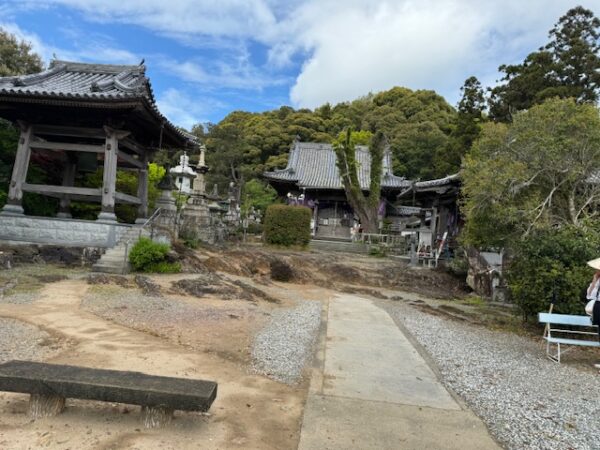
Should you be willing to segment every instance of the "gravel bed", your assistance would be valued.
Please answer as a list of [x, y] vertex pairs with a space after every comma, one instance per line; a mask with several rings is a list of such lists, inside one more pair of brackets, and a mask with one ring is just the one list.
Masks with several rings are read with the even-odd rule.
[[427, 350], [440, 369], [444, 383], [460, 395], [486, 423], [494, 436], [508, 449], [600, 449], [600, 376], [594, 373], [582, 371], [564, 364], [560, 365], [548, 360], [545, 355], [545, 346], [528, 338], [444, 319], [418, 311], [406, 305], [394, 305], [385, 307], [391, 315], [406, 327]]
[[9, 295], [0, 296], [0, 304], [4, 303], [9, 304], [18, 304], [22, 305], [31, 304], [35, 302], [40, 298], [40, 294], [36, 292], [26, 292], [22, 293], [17, 293]]
[[0, 318], [0, 364], [14, 359], [38, 361], [43, 360], [56, 350], [53, 340], [50, 335], [34, 326], [16, 320], [10, 319]]
[[252, 350], [253, 364], [255, 370], [283, 383], [292, 384], [296, 383], [301, 377], [304, 366], [311, 356], [320, 325], [321, 311], [321, 306], [319, 302], [311, 301], [302, 303], [295, 308], [278, 311], [273, 313], [270, 322], [256, 336]]
[[244, 309], [235, 307], [214, 309], [190, 305], [180, 301], [160, 297], [148, 296], [131, 289], [106, 293], [91, 292], [86, 295], [81, 303], [83, 307], [101, 316], [127, 326], [137, 327], [146, 325], [159, 329], [188, 324], [201, 320], [221, 320], [232, 315], [240, 316], [248, 314], [249, 308]]

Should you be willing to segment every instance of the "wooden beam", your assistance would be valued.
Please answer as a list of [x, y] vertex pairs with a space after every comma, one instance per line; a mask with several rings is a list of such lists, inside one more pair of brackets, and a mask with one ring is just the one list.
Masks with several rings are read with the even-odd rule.
[[36, 124], [33, 126], [34, 134], [39, 134], [60, 136], [81, 137], [101, 139], [105, 139], [106, 134], [102, 128], [71, 127], [67, 126], [60, 126]]
[[15, 161], [14, 163], [8, 195], [8, 203], [12, 205], [18, 205], [20, 208], [23, 192], [23, 188], [26, 179], [29, 163], [31, 151], [30, 146], [32, 134], [32, 127], [25, 124], [20, 124], [22, 129], [19, 139]]
[[31, 148], [38, 149], [54, 150], [75, 151], [83, 152], [100, 153], [104, 153], [105, 149], [105, 145], [94, 145], [84, 144], [64, 143], [57, 142], [39, 141], [33, 141], [30, 145]]
[[133, 157], [133, 156], [123, 152], [124, 151], [118, 151], [118, 158], [119, 158], [140, 169], [144, 169], [146, 168], [144, 162], [141, 161]]
[[116, 192], [115, 195], [115, 199], [117, 203], [124, 203], [128, 204], [141, 205], [142, 202], [141, 202], [140, 198], [131, 195], [118, 192]]
[[22, 187], [23, 191], [42, 194], [56, 194], [60, 195], [69, 194], [84, 196], [100, 196], [102, 192], [100, 188], [88, 188], [69, 186], [61, 186], [45, 185], [24, 183]]
[[124, 147], [136, 153], [141, 156], [145, 154], [150, 153], [150, 150], [143, 146], [142, 146], [134, 141], [134, 140], [130, 138], [126, 138], [119, 141], [119, 145]]

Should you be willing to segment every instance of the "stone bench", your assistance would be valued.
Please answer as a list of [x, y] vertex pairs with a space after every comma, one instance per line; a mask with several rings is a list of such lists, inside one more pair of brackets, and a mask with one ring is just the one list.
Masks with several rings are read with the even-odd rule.
[[217, 383], [208, 381], [147, 375], [139, 372], [118, 371], [23, 361], [11, 361], [0, 365], [0, 391], [30, 393], [30, 415], [34, 418], [53, 416], [63, 411], [66, 398], [72, 398], [141, 405], [144, 425], [148, 428], [163, 426], [170, 423], [174, 410], [197, 411], [207, 411], [215, 399], [217, 392]]

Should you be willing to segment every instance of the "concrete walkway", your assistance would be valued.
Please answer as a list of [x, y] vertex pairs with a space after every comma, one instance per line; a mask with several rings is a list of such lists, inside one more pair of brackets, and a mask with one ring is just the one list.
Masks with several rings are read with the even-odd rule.
[[386, 312], [376, 306], [370, 300], [350, 295], [338, 295], [329, 301], [327, 327], [319, 353], [319, 366], [313, 370], [310, 392], [305, 409], [299, 449], [462, 449], [499, 449], [482, 422], [446, 390], [428, 364]]

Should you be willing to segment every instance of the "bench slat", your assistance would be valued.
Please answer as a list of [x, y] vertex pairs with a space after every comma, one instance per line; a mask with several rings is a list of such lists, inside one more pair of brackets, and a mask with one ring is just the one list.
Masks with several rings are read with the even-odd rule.
[[36, 394], [56, 394], [66, 398], [86, 399], [149, 406], [161, 406], [178, 410], [199, 411], [207, 411], [215, 399], [217, 392], [217, 383], [210, 381], [148, 375], [138, 372], [120, 371], [21, 361], [11, 361], [0, 365], [0, 391], [5, 391]]
[[591, 320], [591, 317], [587, 316], [570, 315], [562, 314], [538, 313], [538, 319], [540, 323], [545, 323], [567, 325], [580, 326], [584, 326], [593, 327]]
[[597, 341], [585, 340], [580, 340], [564, 338], [546, 337], [544, 338], [549, 342], [559, 344], [572, 345], [583, 346], [596, 347], [600, 347], [600, 342], [596, 340]]

